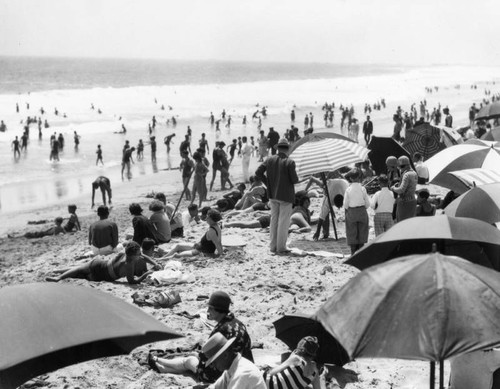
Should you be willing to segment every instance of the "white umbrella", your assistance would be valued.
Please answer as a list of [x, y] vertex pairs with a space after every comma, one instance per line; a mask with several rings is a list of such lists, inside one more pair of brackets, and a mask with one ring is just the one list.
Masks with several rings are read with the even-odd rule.
[[469, 188], [449, 173], [469, 169], [475, 169], [480, 168], [493, 170], [497, 170], [500, 165], [500, 149], [495, 142], [478, 141], [470, 142], [449, 147], [441, 151], [429, 159], [426, 163], [429, 170], [429, 177], [431, 183], [462, 193]]
[[458, 179], [462, 182], [469, 188], [482, 185], [496, 183], [500, 183], [500, 172], [495, 170], [480, 168], [475, 168], [473, 169], [468, 169], [450, 172], [448, 173]]

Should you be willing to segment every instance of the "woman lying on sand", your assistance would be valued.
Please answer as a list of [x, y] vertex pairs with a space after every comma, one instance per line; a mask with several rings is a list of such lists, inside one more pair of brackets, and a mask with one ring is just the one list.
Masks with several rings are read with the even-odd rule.
[[57, 277], [46, 277], [45, 280], [51, 282], [57, 282], [67, 278], [75, 278], [86, 279], [90, 281], [108, 281], [113, 282], [125, 276], [129, 284], [140, 284], [152, 271], [147, 270], [146, 262], [152, 265], [154, 270], [160, 270], [164, 267], [157, 263], [148, 256], [141, 254], [141, 247], [134, 241], [128, 243], [124, 253], [120, 253], [112, 258], [108, 258], [96, 257], [91, 261], [76, 267], [63, 271], [63, 273]]
[[218, 223], [222, 218], [220, 213], [217, 210], [211, 209], [207, 213], [207, 217], [206, 221], [209, 226], [208, 230], [198, 243], [193, 244], [189, 243], [181, 243], [174, 245], [170, 251], [166, 255], [163, 259], [169, 259], [173, 257], [189, 257], [197, 255], [201, 253], [208, 254], [213, 254], [217, 251], [218, 256], [223, 254], [223, 249], [221, 239], [222, 232]]

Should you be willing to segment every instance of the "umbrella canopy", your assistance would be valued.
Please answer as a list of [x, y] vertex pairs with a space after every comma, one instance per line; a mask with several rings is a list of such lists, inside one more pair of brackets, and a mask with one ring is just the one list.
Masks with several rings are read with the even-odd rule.
[[113, 296], [91, 288], [64, 284], [42, 283], [8, 286], [0, 289], [0, 310], [3, 316], [0, 325], [0, 387], [4, 389], [15, 388], [33, 377], [70, 365], [97, 358], [128, 353], [138, 346], [157, 341], [181, 337], [181, 335], [138, 308]]
[[456, 130], [452, 128], [444, 126], [434, 126], [440, 129], [441, 133], [441, 141], [444, 143], [445, 147], [449, 147], [457, 144], [461, 144], [464, 143], [463, 139], [459, 132]]
[[[498, 183], [500, 182], [500, 172], [489, 169], [478, 168], [474, 169], [468, 169], [451, 172], [447, 173], [453, 176], [462, 183], [467, 190], [476, 186], [479, 186], [487, 184]], [[459, 185], [459, 183], [456, 184]]]
[[443, 130], [429, 123], [425, 123], [411, 129], [406, 130], [406, 135], [405, 140], [403, 143], [403, 147], [412, 155], [418, 151], [424, 158], [426, 160], [445, 148], [446, 147], [442, 141], [441, 135]]
[[317, 354], [316, 361], [322, 363], [334, 364], [338, 366], [342, 366], [350, 361], [350, 359], [346, 351], [334, 337], [324, 329], [324, 327], [311, 315], [297, 313], [292, 315], [285, 315], [273, 323], [276, 333], [276, 337], [281, 340], [293, 351], [301, 339], [306, 336], [317, 336], [320, 347]]
[[500, 231], [486, 222], [468, 218], [453, 217], [445, 215], [427, 217], [416, 217], [404, 220], [398, 223], [366, 245], [352, 256], [345, 263], [362, 270], [400, 256], [415, 254], [421, 254], [430, 252], [435, 242], [439, 251], [448, 255], [458, 255], [472, 262], [500, 271]]
[[481, 138], [482, 140], [493, 141], [500, 141], [500, 126], [492, 128], [490, 131], [489, 131], [484, 134]]
[[453, 190], [458, 193], [462, 193], [465, 191], [462, 183], [457, 183], [457, 179], [448, 173], [460, 170], [476, 168], [482, 168], [496, 170], [500, 163], [500, 147], [497, 147], [495, 143], [476, 140], [475, 142], [467, 142], [446, 148], [428, 160], [426, 164], [429, 170], [430, 182], [431, 183]]
[[397, 158], [404, 155], [408, 157], [412, 162], [412, 157], [409, 152], [391, 137], [380, 137], [372, 136], [368, 148], [369, 150], [368, 157], [375, 172], [378, 175], [386, 173], [386, 166], [385, 162], [388, 156], [393, 156]]
[[473, 351], [500, 345], [500, 327], [497, 320], [500, 315], [500, 276], [486, 268], [473, 264], [458, 257], [446, 256], [434, 252], [423, 255], [407, 256], [367, 269], [353, 278], [332, 296], [318, 311], [317, 317], [327, 331], [337, 338], [353, 359], [359, 357], [379, 357], [439, 361]]
[[482, 107], [476, 115], [474, 119], [475, 120], [487, 120], [500, 117], [500, 102], [493, 102]]
[[367, 159], [368, 153], [368, 149], [339, 134], [325, 133], [312, 133], [302, 138], [293, 145], [290, 157], [295, 161], [297, 174], [302, 177], [324, 172], [332, 171], [356, 162], [361, 162]]
[[500, 183], [495, 183], [493, 184], [488, 184], [473, 188], [468, 191], [453, 201], [444, 209], [447, 216], [464, 217], [478, 219], [490, 224], [500, 222]]

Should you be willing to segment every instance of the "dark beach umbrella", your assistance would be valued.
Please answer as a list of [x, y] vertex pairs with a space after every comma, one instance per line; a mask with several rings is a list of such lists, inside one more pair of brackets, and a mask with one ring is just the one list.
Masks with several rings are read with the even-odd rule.
[[316, 320], [313, 315], [309, 315], [297, 313], [292, 315], [285, 315], [273, 323], [276, 333], [276, 337], [281, 340], [293, 351], [301, 339], [306, 336], [314, 336], [318, 338], [318, 342], [320, 346], [317, 356], [316, 361], [322, 363], [334, 364], [338, 366], [342, 366], [350, 361], [348, 354], [339, 342], [329, 333], [325, 330], [321, 323]]
[[474, 119], [475, 120], [487, 120], [491, 119], [498, 118], [500, 117], [500, 102], [494, 102], [484, 106], [479, 110]]
[[138, 308], [111, 295], [91, 288], [64, 284], [42, 283], [8, 286], [0, 289], [0, 309], [2, 316], [0, 323], [0, 388], [5, 389], [16, 388], [33, 377], [70, 365], [97, 358], [128, 353], [140, 345], [158, 341], [181, 337], [181, 335]]
[[412, 162], [412, 158], [409, 152], [391, 137], [380, 137], [372, 136], [371, 140], [368, 146], [369, 152], [368, 157], [375, 172], [378, 175], [386, 173], [386, 161], [387, 157], [392, 156], [398, 158], [403, 155], [408, 157]]
[[445, 209], [446, 216], [464, 217], [477, 219], [485, 222], [491, 224], [500, 222], [500, 183], [493, 183], [475, 187], [471, 189], [451, 202]]
[[433, 244], [437, 245], [438, 251], [449, 255], [458, 255], [474, 263], [500, 271], [500, 230], [487, 223], [475, 219], [442, 215], [426, 217], [416, 217], [404, 220], [396, 224], [387, 231], [376, 238], [348, 259], [345, 263], [362, 270], [389, 260], [406, 255], [427, 253], [432, 251]]
[[441, 129], [428, 123], [423, 124], [406, 131], [405, 141], [403, 143], [403, 147], [412, 155], [418, 151], [424, 158], [425, 161], [446, 147], [441, 141]]
[[367, 357], [394, 358], [440, 361], [469, 352], [493, 347], [500, 344], [500, 327], [497, 322], [500, 312], [500, 277], [489, 269], [473, 264], [458, 257], [446, 256], [436, 253], [403, 257], [365, 270], [353, 278], [339, 290], [318, 310], [316, 317], [331, 334], [344, 346], [351, 358]]
[[490, 141], [500, 141], [500, 126], [492, 128], [490, 131], [489, 131], [484, 134], [480, 139]]
[[497, 170], [500, 165], [500, 148], [497, 143], [477, 140], [473, 142], [467, 142], [446, 148], [431, 158], [426, 162], [429, 172], [430, 183], [444, 187], [453, 190], [458, 193], [462, 193], [468, 189], [461, 184], [457, 186], [457, 179], [448, 173], [460, 170], [478, 168]]

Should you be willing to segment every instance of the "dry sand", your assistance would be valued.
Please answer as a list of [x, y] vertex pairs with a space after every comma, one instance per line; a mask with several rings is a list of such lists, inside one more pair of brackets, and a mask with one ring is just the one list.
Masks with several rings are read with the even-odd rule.
[[[137, 362], [146, 356], [149, 348], [187, 347], [207, 339], [211, 330], [199, 319], [189, 319], [181, 313], [202, 314], [206, 311], [206, 301], [198, 301], [196, 296], [207, 295], [218, 289], [228, 292], [234, 301], [233, 310], [237, 317], [246, 324], [254, 344], [259, 347], [254, 353], [258, 365], [276, 364], [287, 347], [276, 338], [272, 322], [287, 313], [302, 312], [313, 312], [339, 288], [359, 271], [342, 263], [350, 253], [345, 241], [343, 213], [337, 210], [338, 241], [332, 238], [316, 242], [312, 241], [312, 234], [290, 234], [289, 246], [307, 250], [324, 250], [344, 255], [344, 258], [273, 256], [268, 252], [268, 231], [257, 229], [223, 229], [223, 234], [238, 235], [248, 243], [245, 247], [232, 249], [221, 258], [199, 258], [184, 265], [185, 272], [192, 273], [197, 280], [193, 283], [159, 287], [144, 285], [129, 286], [124, 280], [113, 283], [68, 279], [64, 282], [96, 288], [132, 303], [131, 295], [136, 291], [151, 292], [162, 290], [178, 290], [183, 301], [172, 308], [162, 309], [143, 307], [145, 311], [185, 335], [185, 338], [140, 347], [130, 355], [100, 359], [68, 367], [40, 377], [34, 382], [36, 387], [67, 388], [167, 388], [188, 387], [196, 383], [192, 376], [158, 374]], [[74, 259], [88, 251], [87, 236], [89, 225], [97, 219], [95, 213], [82, 205], [78, 211], [82, 228], [81, 232], [39, 239], [1, 238], [0, 243], [2, 248], [0, 286], [22, 283], [43, 282], [45, 276], [55, 269], [79, 264], [81, 260]], [[360, 359], [344, 366], [358, 374], [356, 379], [343, 371], [335, 372], [336, 379], [329, 383], [330, 388], [422, 388], [428, 386], [429, 364], [425, 362], [375, 359]], [[133, 201], [140, 202], [145, 210], [151, 200], [145, 196], [151, 192], [177, 187], [180, 174], [175, 174], [167, 184], [151, 183], [151, 177], [141, 177], [114, 187], [114, 203], [110, 218], [118, 223], [121, 239], [131, 227], [131, 217], [128, 211], [128, 204]], [[35, 212], [20, 213], [13, 223], [9, 223], [9, 231], [21, 232], [44, 226], [26, 226], [26, 220], [52, 219], [58, 215], [65, 215], [65, 205]], [[197, 241], [206, 230], [206, 225], [195, 226], [187, 241]], [[311, 208], [318, 212], [322, 199], [314, 197]], [[180, 193], [166, 192], [172, 202], [176, 202]], [[221, 192], [209, 192], [211, 198], [220, 197]], [[82, 198], [78, 204], [89, 204], [89, 198]], [[241, 168], [236, 165], [233, 172], [239, 172]], [[252, 167], [257, 166], [256, 160], [252, 160]], [[181, 209], [188, 205], [183, 200]], [[369, 236], [373, 239], [373, 227]], [[243, 219], [253, 218], [250, 214]]]

